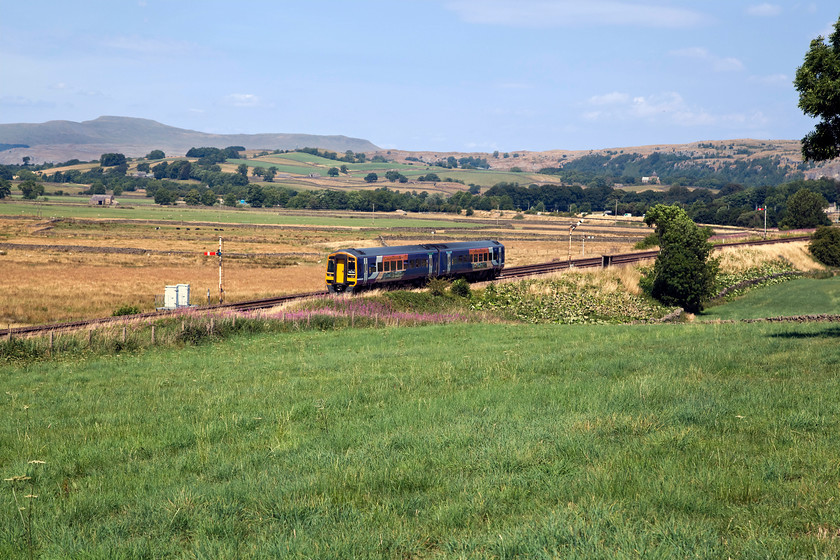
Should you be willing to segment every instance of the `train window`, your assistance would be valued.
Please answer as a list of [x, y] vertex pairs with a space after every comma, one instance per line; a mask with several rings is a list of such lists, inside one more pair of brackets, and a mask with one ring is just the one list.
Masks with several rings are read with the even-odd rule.
[[349, 259], [347, 265], [347, 269], [349, 277], [350, 276], [355, 276], [356, 272], [356, 261], [353, 259]]
[[327, 272], [330, 273], [334, 273], [335, 271], [335, 267], [336, 263], [335, 262], [335, 258], [330, 258], [328, 261]]
[[371, 276], [375, 274], [376, 272], [376, 265], [375, 263], [369, 265], [368, 275]]

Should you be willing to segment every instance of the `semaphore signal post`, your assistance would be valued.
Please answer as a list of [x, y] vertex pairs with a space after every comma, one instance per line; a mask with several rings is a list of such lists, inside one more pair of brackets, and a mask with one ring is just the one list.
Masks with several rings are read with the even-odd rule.
[[210, 251], [204, 252], [204, 256], [213, 256], [218, 255], [219, 259], [218, 261], [219, 267], [219, 304], [223, 304], [224, 299], [222, 261], [222, 239], [223, 238], [219, 237], [219, 247], [218, 251]]

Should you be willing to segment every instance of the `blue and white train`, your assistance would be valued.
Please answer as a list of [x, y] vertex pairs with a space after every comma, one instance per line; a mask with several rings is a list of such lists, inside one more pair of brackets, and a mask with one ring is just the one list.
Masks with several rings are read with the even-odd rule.
[[491, 280], [498, 277], [504, 265], [505, 257], [504, 246], [496, 240], [485, 240], [451, 243], [441, 243], [356, 249], [352, 248], [337, 251], [329, 254], [326, 273], [326, 284], [330, 293], [346, 292], [353, 293], [369, 288], [390, 287], [397, 285], [422, 285], [432, 278], [464, 278], [471, 281]]

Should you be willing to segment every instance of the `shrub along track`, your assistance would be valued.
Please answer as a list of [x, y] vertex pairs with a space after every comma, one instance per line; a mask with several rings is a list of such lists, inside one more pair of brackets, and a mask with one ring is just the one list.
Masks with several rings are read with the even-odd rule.
[[[515, 278], [547, 273], [573, 268], [591, 268], [635, 263], [657, 257], [659, 250], [568, 260], [561, 260], [540, 264], [506, 268], [500, 277], [504, 279]], [[177, 314], [179, 310], [167, 310], [135, 315], [92, 319], [45, 325], [13, 328], [0, 332], [0, 337], [8, 337], [18, 335], [39, 335], [50, 331], [79, 329], [131, 319], [147, 319], [160, 318]], [[249, 310], [269, 308], [283, 303], [327, 294], [326, 290], [300, 294], [294, 294], [264, 299], [192, 308], [204, 312], [212, 312], [220, 310]], [[714, 249], [804, 241], [809, 240], [809, 235], [786, 238], [739, 242], [715, 245]], [[834, 315], [824, 319], [807, 319], [814, 320], [835, 321]], [[116, 252], [123, 252], [118, 248], [112, 248]], [[781, 320], [787, 318], [778, 318], [766, 320]], [[754, 322], [758, 320], [746, 320], [743, 322]]]

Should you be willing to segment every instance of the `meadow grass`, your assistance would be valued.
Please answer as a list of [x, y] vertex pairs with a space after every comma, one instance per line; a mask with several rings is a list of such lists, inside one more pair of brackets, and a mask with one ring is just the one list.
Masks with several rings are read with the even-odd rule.
[[65, 204], [51, 201], [47, 203], [23, 202], [8, 202], [0, 204], [0, 215], [21, 215], [30, 216], [40, 213], [44, 217], [123, 219], [181, 221], [266, 225], [304, 225], [346, 227], [368, 227], [375, 226], [381, 228], [409, 227], [424, 228], [473, 228], [478, 226], [469, 223], [423, 218], [417, 218], [410, 216], [395, 218], [384, 212], [372, 218], [370, 213], [361, 212], [354, 216], [339, 217], [308, 215], [294, 215], [284, 214], [282, 209], [239, 209], [211, 207], [157, 206], [103, 208], [75, 203]]
[[[0, 434], [0, 496], [0, 558], [24, 558], [31, 551], [43, 557], [126, 558], [424, 558], [783, 558], [832, 558], [840, 555], [840, 454], [835, 441], [840, 422], [839, 329], [832, 325], [724, 324], [637, 326], [459, 325], [238, 336], [223, 343], [114, 356], [0, 367], [4, 388]], [[19, 513], [14, 496], [35, 495]], [[24, 517], [31, 512], [31, 549]]]
[[829, 314], [840, 315], [840, 277], [836, 276], [824, 279], [801, 278], [751, 291], [729, 303], [709, 308], [696, 317], [701, 320], [730, 320], [807, 315]]

